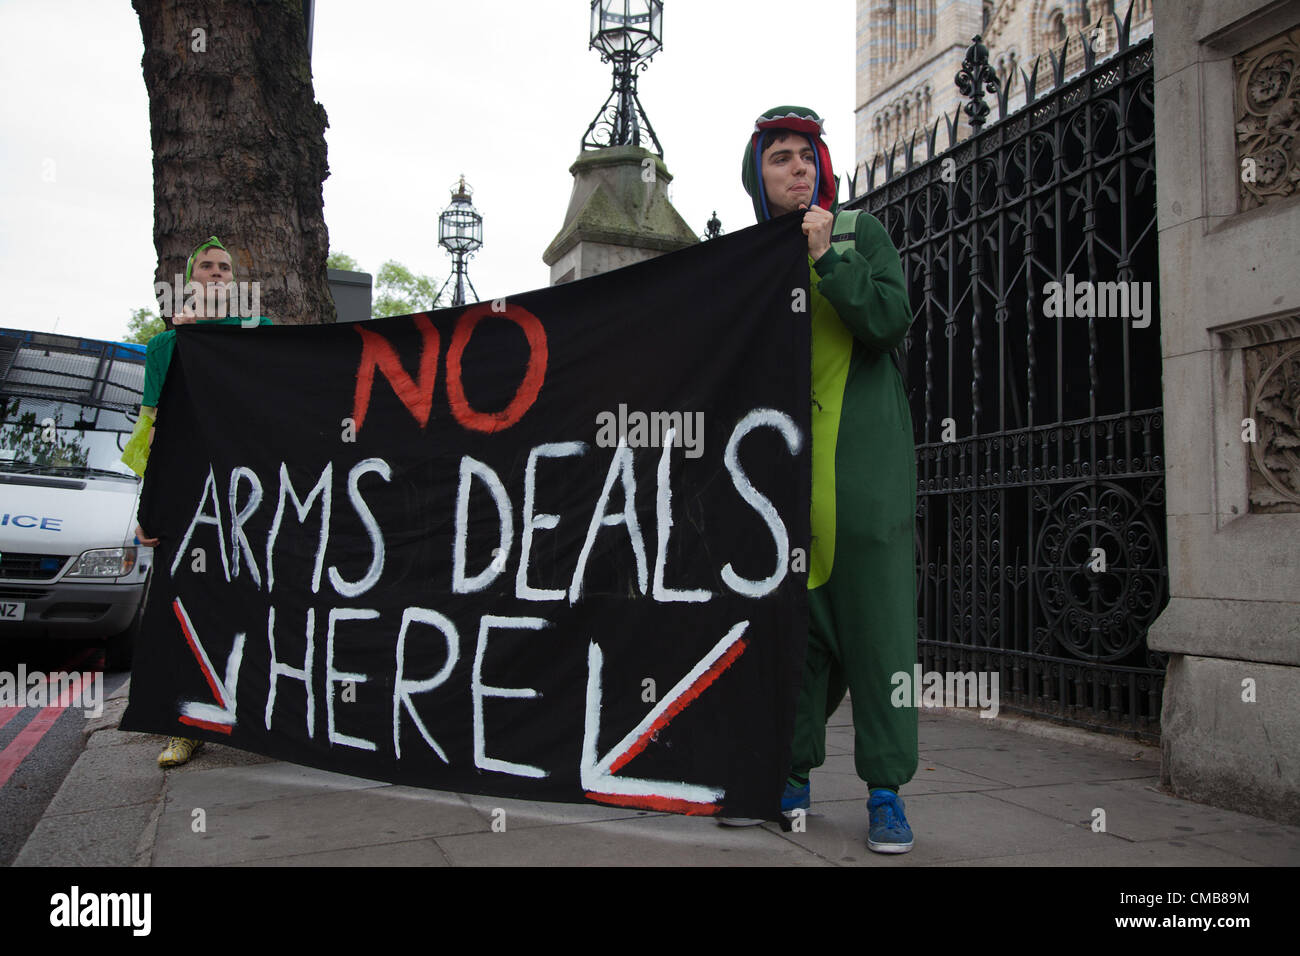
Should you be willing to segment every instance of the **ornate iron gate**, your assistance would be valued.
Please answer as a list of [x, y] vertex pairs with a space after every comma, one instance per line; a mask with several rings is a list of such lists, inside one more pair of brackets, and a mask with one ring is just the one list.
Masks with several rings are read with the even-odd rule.
[[[868, 190], [848, 205], [868, 210], [884, 224], [900, 252], [916, 316], [906, 342], [905, 377], [914, 423], [918, 480], [917, 541], [921, 663], [926, 670], [998, 672], [1001, 708], [1156, 740], [1166, 657], [1147, 650], [1146, 631], [1167, 601], [1157, 239], [1155, 207], [1152, 41], [1129, 45], [1125, 20], [1113, 56], [1064, 81], [1064, 58], [1052, 58], [1053, 90], [1035, 98], [1035, 75], [1026, 78], [1027, 106], [1006, 117], [1006, 92], [998, 93], [1002, 119], [955, 145], [955, 120], [948, 120], [950, 149], [935, 153], [936, 126], [925, 145], [928, 158], [915, 164], [909, 147], [885, 156], [885, 182], [871, 188], [878, 169], [868, 168]], [[1089, 318], [1052, 314], [1051, 282], [1063, 283], [1060, 300], [1074, 312], [1086, 310], [1083, 282], [1116, 305], [1122, 292], [1147, 291], [1147, 319], [1098, 314], [1096, 297]], [[977, 74], [973, 93], [982, 108]]]

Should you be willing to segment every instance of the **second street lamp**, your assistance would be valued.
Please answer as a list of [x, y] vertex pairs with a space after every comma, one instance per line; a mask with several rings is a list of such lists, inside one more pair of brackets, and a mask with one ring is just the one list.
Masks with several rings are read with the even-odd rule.
[[482, 217], [474, 208], [471, 201], [472, 191], [462, 174], [452, 190], [451, 203], [439, 216], [439, 243], [453, 256], [453, 271], [439, 292], [439, 298], [450, 283], [455, 282], [451, 305], [455, 307], [466, 304], [465, 289], [467, 285], [477, 301], [477, 293], [467, 275], [466, 260], [482, 246]]

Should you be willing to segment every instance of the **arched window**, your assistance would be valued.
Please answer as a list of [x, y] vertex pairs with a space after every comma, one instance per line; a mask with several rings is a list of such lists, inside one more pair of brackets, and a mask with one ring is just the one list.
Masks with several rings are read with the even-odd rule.
[[989, 26], [991, 22], [994, 10], [994, 5], [992, 0], [983, 0], [982, 9], [982, 23], [981, 32], [987, 32]]
[[1049, 15], [1048, 20], [1047, 39], [1049, 44], [1057, 44], [1064, 43], [1067, 38], [1067, 28], [1064, 13], [1060, 8], [1056, 8]]

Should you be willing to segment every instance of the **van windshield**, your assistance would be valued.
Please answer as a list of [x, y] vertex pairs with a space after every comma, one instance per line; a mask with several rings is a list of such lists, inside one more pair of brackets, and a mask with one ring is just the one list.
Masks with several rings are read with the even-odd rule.
[[20, 330], [0, 329], [0, 478], [14, 474], [34, 474], [81, 478], [101, 477], [137, 482], [137, 476], [119, 459], [137, 421], [144, 373], [144, 350], [137, 346]]
[[122, 411], [90, 407], [68, 402], [0, 395], [0, 473], [50, 474], [83, 477], [116, 477], [134, 481], [137, 477], [120, 459], [135, 423]]

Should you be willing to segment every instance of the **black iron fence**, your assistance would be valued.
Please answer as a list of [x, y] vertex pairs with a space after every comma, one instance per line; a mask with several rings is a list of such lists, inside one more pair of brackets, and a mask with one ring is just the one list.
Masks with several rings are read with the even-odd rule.
[[998, 673], [1001, 708], [1157, 739], [1165, 657], [1146, 648], [1146, 631], [1167, 601], [1160, 334], [1154, 168], [1152, 40], [1129, 45], [1126, 19], [1114, 55], [1098, 65], [1088, 50], [1085, 72], [1065, 81], [1063, 57], [1051, 61], [1053, 89], [1037, 96], [1037, 71], [1026, 79], [1027, 105], [1007, 117], [1005, 91], [998, 94], [1001, 119], [954, 145], [956, 120], [949, 120], [949, 149], [935, 152], [938, 124], [922, 146], [927, 158], [915, 162], [910, 146], [899, 146], [868, 172], [867, 190], [848, 204], [871, 212], [885, 225], [899, 250], [916, 317], [906, 342], [905, 378], [914, 421], [918, 480], [917, 540], [921, 662], [925, 670]]

